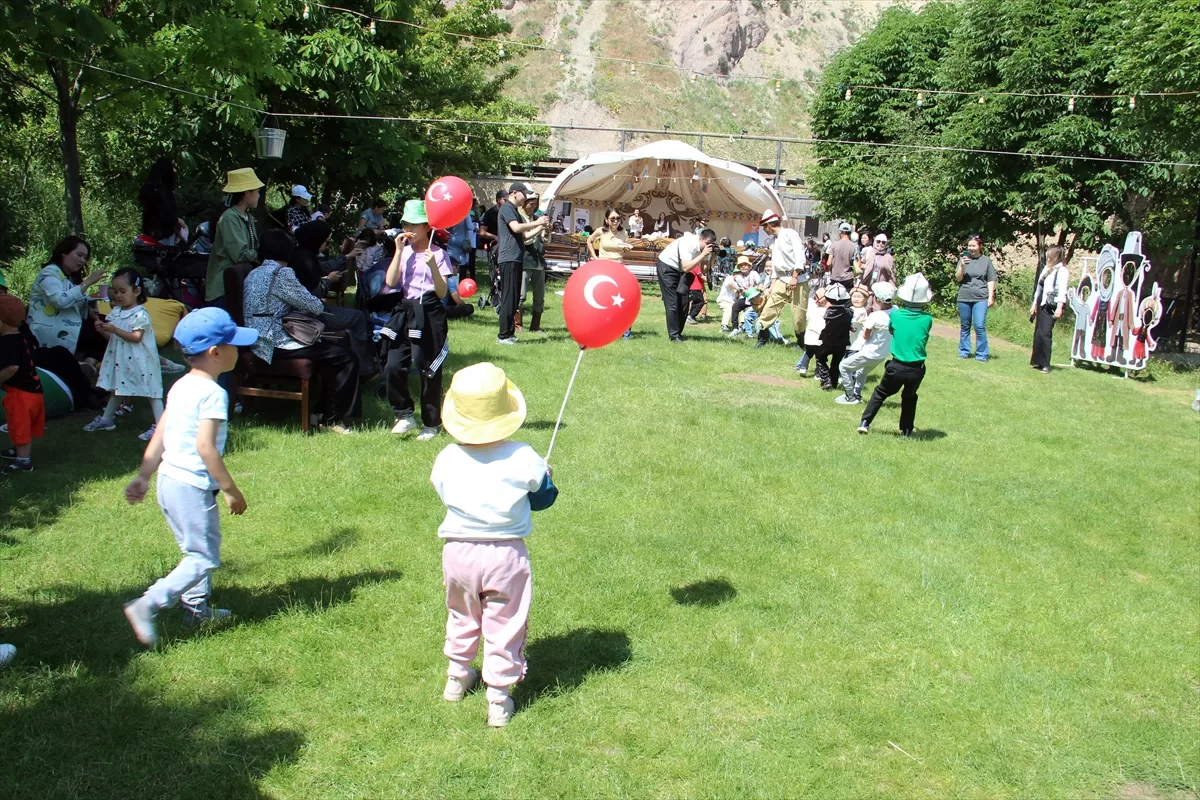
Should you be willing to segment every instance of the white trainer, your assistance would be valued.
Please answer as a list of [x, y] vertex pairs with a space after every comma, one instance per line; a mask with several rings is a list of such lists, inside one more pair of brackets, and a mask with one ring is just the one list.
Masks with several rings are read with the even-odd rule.
[[479, 671], [471, 669], [468, 676], [463, 678], [448, 677], [443, 694], [444, 701], [453, 702], [460, 702], [470, 690], [476, 686], [479, 680]]
[[418, 441], [428, 441], [434, 439], [438, 434], [438, 428], [432, 427], [424, 427], [415, 439]]
[[407, 416], [398, 420], [390, 433], [401, 435], [408, 433], [418, 428], [419, 424], [413, 416]]
[[506, 698], [500, 703], [496, 703], [490, 702], [488, 706], [488, 725], [491, 727], [506, 727], [509, 723], [515, 711], [514, 701], [510, 698]]
[[123, 610], [139, 642], [150, 649], [158, 645], [158, 636], [155, 626], [155, 611], [143, 596], [125, 604]]

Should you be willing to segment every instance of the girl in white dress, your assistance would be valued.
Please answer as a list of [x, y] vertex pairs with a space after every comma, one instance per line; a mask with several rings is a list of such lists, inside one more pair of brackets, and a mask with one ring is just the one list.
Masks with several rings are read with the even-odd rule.
[[149, 441], [163, 412], [163, 385], [159, 357], [151, 320], [141, 303], [146, 300], [143, 279], [135, 269], [125, 268], [114, 273], [109, 289], [109, 296], [113, 309], [106, 319], [95, 323], [97, 331], [109, 341], [99, 372], [97, 386], [112, 393], [104, 412], [83, 428], [89, 432], [114, 430], [116, 426], [114, 419], [122, 402], [134, 397], [148, 397], [156, 424], [138, 437]]

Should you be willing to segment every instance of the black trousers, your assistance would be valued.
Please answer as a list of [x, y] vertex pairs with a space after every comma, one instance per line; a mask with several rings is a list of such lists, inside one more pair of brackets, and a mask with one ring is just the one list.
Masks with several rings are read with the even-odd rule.
[[1031, 365], [1040, 369], [1049, 369], [1051, 359], [1053, 327], [1056, 321], [1054, 315], [1057, 306], [1051, 305], [1040, 305], [1037, 310], [1031, 359]]
[[360, 377], [365, 379], [378, 373], [371, 326], [366, 314], [357, 309], [333, 305], [327, 306], [322, 316], [327, 332], [346, 331], [351, 348], [359, 362]]
[[514, 317], [519, 307], [521, 296], [521, 281], [523, 274], [523, 262], [517, 261], [499, 262], [500, 294], [500, 302], [498, 310], [499, 318], [499, 329], [498, 338], [509, 338], [515, 335]]
[[689, 291], [689, 296], [690, 308], [687, 316], [697, 320], [704, 306], [705, 300], [705, 292], [701, 289], [698, 290], [694, 289]]
[[659, 260], [656, 266], [657, 275], [663, 302], [665, 307], [667, 331], [670, 339], [682, 338], [683, 326], [687, 311], [688, 295], [679, 291], [680, 283], [683, 275], [680, 270], [670, 266]]
[[445, 307], [445, 316], [449, 319], [458, 319], [471, 316], [475, 312], [475, 307], [469, 303], [464, 303], [460, 305], [454, 305]]
[[322, 335], [315, 344], [300, 349], [288, 350], [275, 348], [272, 361], [291, 359], [308, 359], [313, 361], [320, 381], [319, 412], [324, 423], [338, 423], [361, 417], [361, 397], [359, 391], [359, 364], [346, 337]]
[[739, 322], [741, 314], [745, 309], [750, 307], [750, 304], [746, 301], [744, 297], [740, 296], [735, 299], [731, 309], [731, 328], [736, 329], [740, 327]]
[[[420, 399], [423, 426], [440, 427], [443, 389], [443, 364], [438, 358], [448, 334], [447, 321], [441, 302], [429, 292], [420, 301], [424, 311], [424, 328], [420, 341], [423, 357], [421, 361], [430, 365], [438, 364], [432, 373], [420, 368]], [[412, 344], [406, 327], [398, 332], [394, 343], [389, 347], [384, 369], [384, 379], [387, 388], [388, 400], [396, 419], [414, 415], [414, 402], [409, 389], [409, 370], [414, 361]]]
[[862, 424], [869, 426], [886, 399], [901, 390], [900, 431], [911, 431], [914, 426], [919, 387], [925, 375], [925, 362], [904, 362], [893, 359], [888, 361], [885, 367], [882, 379], [873, 392], [867, 404], [862, 417]]
[[840, 374], [840, 365], [845, 355], [846, 349], [846, 344], [832, 345], [822, 344], [817, 351], [817, 373], [823, 387], [831, 387], [836, 388]]

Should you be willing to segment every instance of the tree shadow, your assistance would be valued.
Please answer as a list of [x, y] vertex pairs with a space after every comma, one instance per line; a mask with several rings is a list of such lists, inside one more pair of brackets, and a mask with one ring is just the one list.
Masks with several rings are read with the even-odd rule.
[[[36, 659], [42, 666], [52, 668], [82, 663], [92, 670], [119, 669], [141, 650], [122, 612], [122, 604], [138, 596], [146, 587], [127, 587], [103, 592], [83, 591], [74, 586], [62, 585], [41, 588], [38, 601], [12, 604], [6, 610], [5, 640], [16, 645], [28, 660]], [[282, 612], [319, 613], [351, 601], [359, 587], [401, 579], [402, 573], [392, 570], [374, 570], [334, 578], [320, 577], [299, 578], [284, 584], [252, 588], [222, 584], [219, 575], [213, 593], [213, 603], [234, 612], [230, 622], [194, 629], [183, 628], [178, 610], [166, 610], [159, 616], [163, 647], [176, 640], [218, 633], [230, 626], [261, 623]]]
[[307, 557], [327, 556], [332, 555], [342, 550], [349, 549], [357, 544], [360, 536], [356, 526], [346, 526], [334, 530], [327, 536], [321, 540], [312, 543], [295, 554], [296, 556]]
[[709, 579], [671, 588], [670, 593], [675, 602], [680, 605], [707, 607], [714, 607], [725, 603], [733, 599], [737, 594], [736, 588], [724, 579]]
[[527, 646], [526, 651], [529, 666], [526, 678], [516, 688], [513, 696], [517, 709], [528, 707], [544, 696], [569, 692], [581, 686], [591, 675], [620, 669], [630, 662], [632, 653], [628, 636], [622, 631], [581, 628], [569, 632], [535, 640]]
[[[552, 430], [555, 424], [553, 421], [543, 420], [537, 420], [535, 421], [527, 421], [522, 424], [522, 429], [537, 430]], [[564, 429], [568, 427], [568, 423], [564, 421], [560, 426], [560, 429]]]

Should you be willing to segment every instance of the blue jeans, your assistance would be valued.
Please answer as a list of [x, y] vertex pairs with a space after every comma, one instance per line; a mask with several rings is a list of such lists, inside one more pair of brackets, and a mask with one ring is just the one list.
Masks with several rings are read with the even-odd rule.
[[220, 515], [214, 491], [194, 487], [159, 473], [157, 480], [157, 493], [160, 507], [184, 557], [175, 569], [148, 589], [144, 596], [155, 610], [175, 606], [180, 600], [189, 612], [199, 615], [207, 615], [212, 571], [220, 566]]
[[958, 307], [960, 319], [960, 330], [959, 357], [966, 358], [971, 355], [971, 329], [974, 328], [976, 336], [975, 358], [979, 361], [988, 361], [988, 342], [986, 332], [986, 320], [988, 305], [986, 300], [973, 302], [958, 302]]

